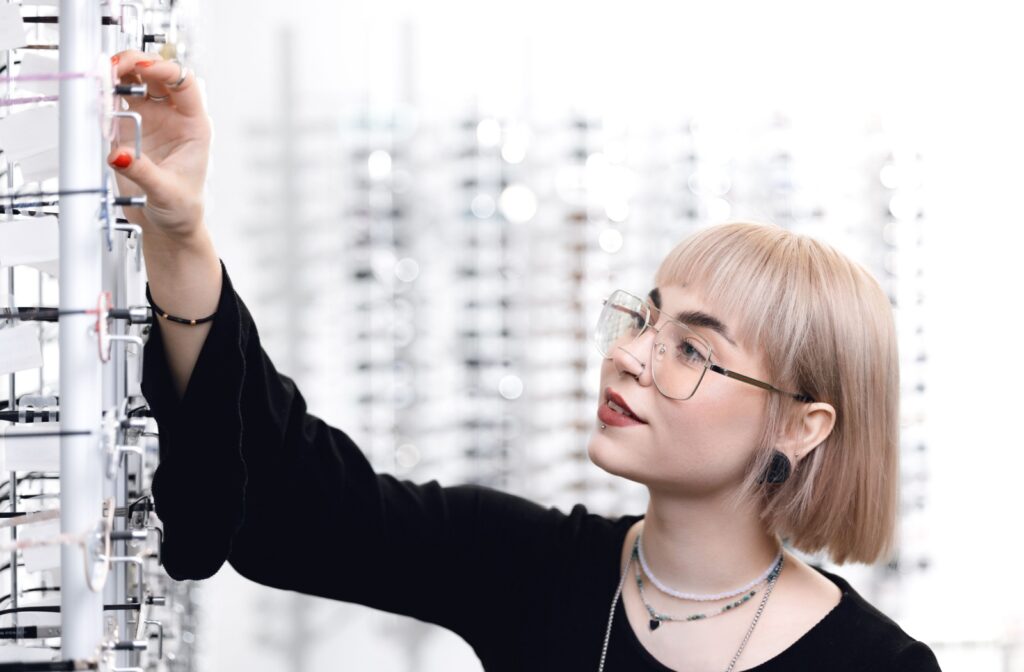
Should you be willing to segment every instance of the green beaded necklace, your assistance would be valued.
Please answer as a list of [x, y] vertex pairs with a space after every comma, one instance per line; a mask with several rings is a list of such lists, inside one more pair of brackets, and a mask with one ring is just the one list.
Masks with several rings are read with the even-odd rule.
[[[658, 612], [648, 603], [644, 591], [642, 575], [638, 554], [638, 538], [634, 545], [632, 552], [632, 559], [636, 564], [635, 577], [641, 599], [650, 616], [649, 626], [652, 631], [658, 628], [662, 622], [685, 622], [706, 619], [731, 611], [748, 602], [758, 592], [753, 589], [735, 601], [725, 605], [716, 613], [705, 613], [693, 614], [682, 617], [676, 617]], [[781, 569], [782, 561], [780, 557], [780, 560], [765, 580], [770, 584], [775, 581]]]

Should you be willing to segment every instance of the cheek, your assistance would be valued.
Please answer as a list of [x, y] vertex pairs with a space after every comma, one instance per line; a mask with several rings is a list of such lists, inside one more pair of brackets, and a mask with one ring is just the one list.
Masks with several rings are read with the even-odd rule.
[[657, 453], [667, 468], [677, 471], [681, 468], [731, 472], [743, 467], [756, 446], [761, 432], [763, 413], [760, 402], [754, 403], [748, 398], [725, 394], [712, 386], [703, 386], [691, 400], [661, 405], [661, 422], [654, 433]]
[[711, 486], [734, 480], [741, 475], [759, 439], [763, 420], [763, 400], [754, 389], [750, 395], [743, 388], [731, 389], [735, 381], [705, 379], [695, 396], [685, 401], [670, 400], [660, 394], [652, 384], [645, 386], [640, 397], [634, 396], [640, 391], [635, 381], [627, 380], [618, 374], [612, 362], [605, 360], [601, 373], [601, 390], [607, 385], [629, 387], [635, 398], [642, 398], [653, 425], [632, 438], [625, 434], [604, 436], [596, 426], [587, 447], [589, 460], [608, 472], [644, 483], [680, 484], [690, 482]]

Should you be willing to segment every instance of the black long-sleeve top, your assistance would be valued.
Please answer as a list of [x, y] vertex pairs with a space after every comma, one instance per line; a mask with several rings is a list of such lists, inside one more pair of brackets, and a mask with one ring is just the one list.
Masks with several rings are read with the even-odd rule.
[[[471, 645], [487, 671], [597, 671], [611, 601], [620, 577], [620, 555], [627, 530], [641, 515], [606, 518], [577, 505], [568, 513], [480, 485], [441, 486], [436, 480], [418, 484], [375, 471], [349, 435], [311, 414], [292, 379], [278, 372], [265, 352], [249, 310], [235, 292], [222, 261], [223, 286], [216, 315], [182, 398], [178, 399], [167, 364], [159, 322], [154, 322], [145, 347], [142, 389], [159, 427], [160, 461], [151, 487], [156, 511], [164, 526], [163, 563], [170, 576], [179, 580], [208, 578], [227, 561], [242, 575], [263, 585], [365, 605], [433, 623], [454, 631]], [[750, 669], [759, 672], [807, 670], [932, 672], [940, 669], [932, 651], [867, 602], [840, 576], [815, 568], [843, 590], [839, 604], [799, 640], [772, 659]], [[671, 672], [642, 647], [618, 602], [605, 669], [609, 672]]]

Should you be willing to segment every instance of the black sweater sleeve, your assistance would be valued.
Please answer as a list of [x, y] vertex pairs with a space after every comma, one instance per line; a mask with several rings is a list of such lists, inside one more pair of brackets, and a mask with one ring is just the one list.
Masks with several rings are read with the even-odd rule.
[[350, 436], [307, 412], [305, 400], [290, 378], [277, 372], [263, 349], [250, 313], [233, 288], [222, 261], [223, 289], [216, 315], [183, 396], [179, 402], [169, 375], [159, 324], [153, 323], [146, 347], [142, 388], [160, 429], [160, 461], [152, 486], [156, 511], [164, 527], [163, 562], [174, 579], [201, 579], [213, 575], [226, 559], [240, 574], [265, 585], [361, 604], [431, 622], [455, 631], [479, 650], [488, 633], [502, 632], [506, 648], [516, 637], [528, 642], [526, 614], [550, 593], [544, 583], [554, 563], [567, 567], [568, 555], [580, 551], [582, 528], [598, 519], [578, 505], [570, 515], [494, 489], [472, 485], [442, 487], [435, 481], [419, 484], [376, 473]]

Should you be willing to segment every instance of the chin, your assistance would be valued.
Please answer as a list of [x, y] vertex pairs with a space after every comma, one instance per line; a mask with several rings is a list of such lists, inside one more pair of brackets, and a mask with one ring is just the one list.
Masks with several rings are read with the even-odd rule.
[[624, 445], [613, 441], [599, 434], [599, 430], [590, 436], [587, 446], [588, 457], [593, 464], [608, 473], [617, 476], [642, 484], [646, 484], [649, 478], [636, 468], [645, 461], [639, 454], [626, 452]]

